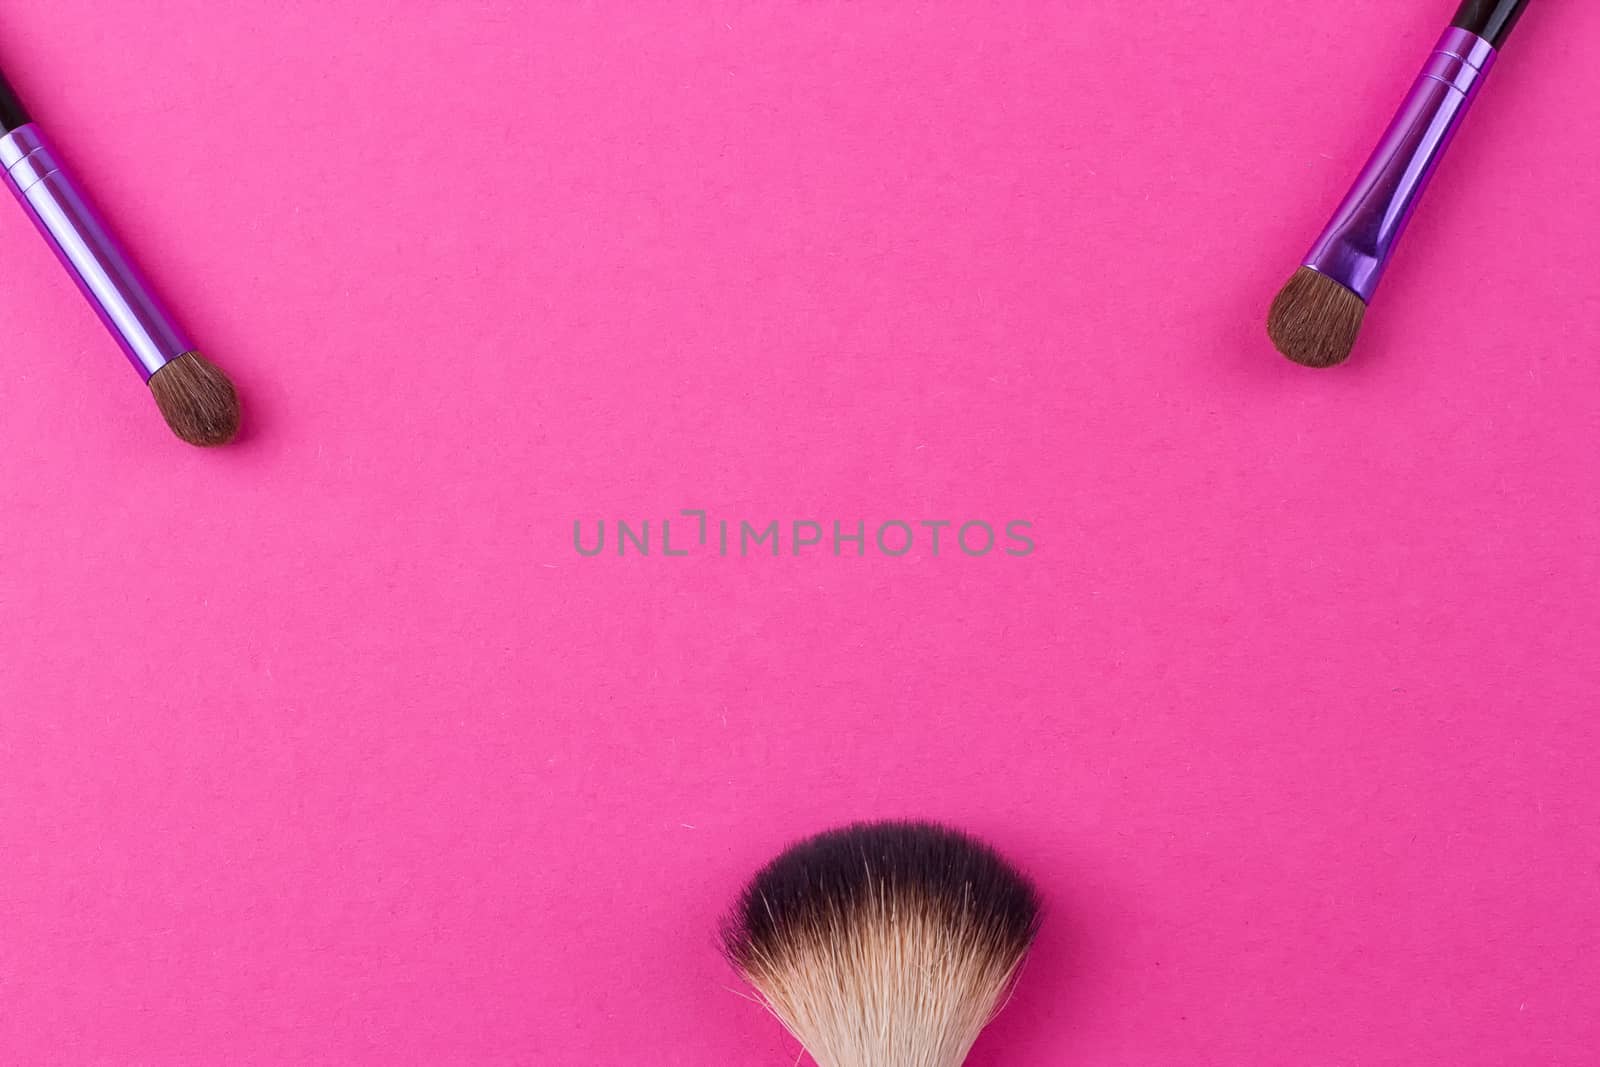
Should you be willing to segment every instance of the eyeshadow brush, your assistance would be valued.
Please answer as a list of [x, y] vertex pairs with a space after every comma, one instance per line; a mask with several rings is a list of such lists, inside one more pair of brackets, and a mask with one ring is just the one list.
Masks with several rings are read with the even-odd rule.
[[221, 445], [234, 438], [240, 424], [240, 411], [236, 392], [226, 376], [195, 349], [67, 168], [56, 149], [0, 73], [0, 161], [7, 184], [148, 386], [165, 420], [178, 437], [197, 446]]
[[1310, 367], [1329, 367], [1347, 360], [1382, 275], [1422, 195], [1503, 46], [1526, 8], [1528, 0], [1466, 0], [1435, 48], [1393, 122], [1352, 189], [1302, 265], [1276, 297], [1269, 314], [1267, 333], [1287, 358]]

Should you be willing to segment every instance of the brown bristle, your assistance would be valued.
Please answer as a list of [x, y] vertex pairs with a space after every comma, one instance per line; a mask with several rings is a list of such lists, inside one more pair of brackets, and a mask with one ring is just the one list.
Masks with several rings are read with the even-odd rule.
[[1268, 320], [1268, 333], [1278, 350], [1289, 359], [1306, 366], [1317, 368], [1330, 367], [1344, 362], [1350, 355], [1363, 321], [1366, 305], [1359, 296], [1343, 285], [1308, 267], [1301, 267], [1278, 294], [1272, 305]]
[[208, 447], [225, 444], [234, 438], [240, 427], [240, 406], [233, 385], [221, 371], [197, 352], [190, 351], [167, 363], [151, 377], [148, 384], [163, 417], [178, 437], [193, 445]]
[[761, 870], [745, 889], [724, 929], [724, 952], [821, 1067], [960, 1067], [976, 1038], [1007, 997], [1039, 926], [1040, 900], [1032, 884], [987, 845], [955, 830], [929, 823], [886, 822], [856, 825], [825, 833], [792, 846]]

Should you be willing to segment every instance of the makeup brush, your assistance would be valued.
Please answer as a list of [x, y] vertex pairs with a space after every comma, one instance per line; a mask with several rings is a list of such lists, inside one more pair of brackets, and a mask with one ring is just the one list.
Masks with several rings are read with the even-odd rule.
[[1268, 333], [1277, 348], [1291, 360], [1312, 367], [1330, 367], [1348, 359], [1379, 280], [1421, 196], [1503, 46], [1527, 4], [1527, 0], [1465, 0], [1363, 172], [1302, 265], [1274, 301], [1269, 314]]
[[178, 437], [197, 446], [223, 445], [234, 437], [240, 424], [239, 402], [230, 380], [189, 342], [67, 169], [47, 137], [33, 121], [12, 89], [0, 74], [0, 162], [10, 188], [145, 381], [167, 423]]
[[1007, 997], [1040, 923], [1040, 901], [1029, 882], [988, 846], [958, 831], [920, 821], [857, 824], [821, 834], [790, 847], [755, 875], [742, 894], [723, 931], [724, 953], [821, 1067], [957, 1067]]

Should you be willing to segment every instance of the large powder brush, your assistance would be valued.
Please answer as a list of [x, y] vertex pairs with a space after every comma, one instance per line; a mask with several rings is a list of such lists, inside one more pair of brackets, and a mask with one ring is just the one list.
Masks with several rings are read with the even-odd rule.
[[958, 1067], [1008, 996], [1040, 923], [1040, 901], [1034, 886], [990, 847], [958, 831], [923, 822], [880, 822], [829, 831], [790, 847], [753, 877], [724, 926], [725, 955], [821, 1067]]

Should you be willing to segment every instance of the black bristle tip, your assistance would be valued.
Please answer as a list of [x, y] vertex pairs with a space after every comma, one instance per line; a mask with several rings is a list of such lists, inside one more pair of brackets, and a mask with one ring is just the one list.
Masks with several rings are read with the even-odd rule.
[[859, 823], [825, 832], [792, 845], [759, 871], [745, 888], [723, 928], [723, 951], [737, 967], [778, 951], [786, 941], [834, 924], [873, 899], [913, 898], [933, 903], [948, 915], [952, 924], [971, 924], [981, 928], [997, 947], [1003, 946], [1019, 955], [1031, 944], [1040, 926], [1041, 902], [1035, 887], [990, 846], [963, 832], [935, 823], [916, 821]]

